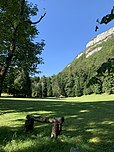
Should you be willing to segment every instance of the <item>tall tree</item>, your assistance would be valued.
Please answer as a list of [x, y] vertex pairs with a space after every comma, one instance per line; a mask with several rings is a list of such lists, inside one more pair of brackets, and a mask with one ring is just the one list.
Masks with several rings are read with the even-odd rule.
[[42, 91], [42, 98], [47, 97], [47, 79], [44, 75], [40, 80], [41, 81]]
[[68, 78], [67, 79], [65, 88], [66, 94], [68, 97], [72, 96], [73, 98], [74, 94], [74, 87], [73, 89], [74, 83], [74, 79], [72, 74], [69, 74]]
[[16, 66], [20, 67], [28, 72], [37, 72], [37, 64], [39, 64], [42, 62], [42, 58], [41, 58], [37, 55], [40, 55], [42, 51], [44, 46], [44, 42], [43, 41], [39, 43], [34, 41], [35, 38], [39, 33], [35, 25], [41, 21], [42, 19], [46, 14], [45, 12], [43, 15], [37, 20], [39, 21], [33, 22], [31, 21], [31, 17], [37, 15], [38, 9], [37, 5], [33, 6], [32, 4], [27, 4], [29, 3], [25, 0], [3, 0], [5, 1], [0, 1], [0, 96], [1, 94], [4, 80], [7, 72], [10, 66]]
[[47, 80], [47, 95], [48, 97], [52, 97], [53, 93], [52, 92], [52, 81], [51, 77], [48, 77]]
[[23, 70], [19, 71], [17, 71], [17, 75], [15, 77], [14, 84], [15, 96], [27, 97], [31, 97], [32, 95], [31, 85], [31, 81], [29, 76], [27, 72]]

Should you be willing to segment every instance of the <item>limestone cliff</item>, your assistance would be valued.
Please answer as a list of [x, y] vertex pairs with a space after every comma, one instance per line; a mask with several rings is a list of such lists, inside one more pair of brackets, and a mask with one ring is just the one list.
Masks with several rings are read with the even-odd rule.
[[114, 27], [113, 27], [108, 30], [98, 35], [94, 38], [88, 43], [87, 44], [86, 46], [86, 50], [85, 54], [86, 52], [86, 57], [88, 57], [94, 53], [101, 50], [102, 49], [101, 45], [100, 48], [98, 45], [98, 47], [96, 46], [104, 41], [107, 41], [110, 37], [114, 36]]
[[87, 48], [99, 43], [99, 42], [104, 41], [105, 41], [109, 38], [114, 35], [114, 27], [113, 27], [108, 30], [98, 35], [87, 44], [86, 47]]

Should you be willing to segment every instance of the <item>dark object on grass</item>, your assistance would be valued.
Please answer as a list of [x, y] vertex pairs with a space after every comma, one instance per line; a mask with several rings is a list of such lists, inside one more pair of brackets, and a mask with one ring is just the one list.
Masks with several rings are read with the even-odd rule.
[[58, 134], [59, 136], [62, 130], [62, 125], [64, 121], [64, 117], [55, 117], [57, 118], [52, 118], [51, 120], [53, 124], [52, 128], [51, 137], [51, 138], [55, 138], [55, 140], [58, 136]]
[[59, 129], [61, 133], [62, 130], [62, 125], [64, 121], [64, 117], [56, 117], [54, 118], [59, 125]]
[[52, 128], [51, 137], [52, 138], [57, 138], [60, 133], [60, 129], [59, 124], [56, 120], [54, 120]]
[[34, 123], [35, 121], [45, 123], [52, 123], [53, 124], [52, 129], [51, 138], [57, 138], [58, 135], [60, 135], [60, 133], [62, 130], [62, 125], [64, 121], [64, 117], [52, 117], [54, 118], [44, 117], [39, 115], [33, 116], [29, 114], [26, 116], [25, 125], [25, 131], [28, 132], [32, 132], [34, 128]]
[[32, 115], [28, 115], [26, 116], [25, 125], [25, 131], [28, 132], [32, 132], [34, 127], [34, 117]]

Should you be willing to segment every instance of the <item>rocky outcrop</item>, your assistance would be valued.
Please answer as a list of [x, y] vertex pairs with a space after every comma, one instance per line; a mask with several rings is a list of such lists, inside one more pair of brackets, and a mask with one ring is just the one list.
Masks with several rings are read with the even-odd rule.
[[114, 27], [113, 27], [108, 30], [98, 35], [93, 39], [86, 45], [86, 48], [90, 47], [102, 41], [105, 41], [109, 38], [114, 35]]
[[96, 52], [100, 51], [102, 49], [101, 45], [100, 47], [98, 46], [96, 46], [104, 41], [108, 41], [106, 40], [108, 39], [113, 36], [114, 36], [114, 27], [113, 27], [108, 30], [98, 35], [93, 39], [86, 45], [86, 49], [85, 54], [86, 54], [86, 58], [95, 53]]
[[[102, 44], [102, 42], [106, 41], [113, 36], [114, 36], [114, 27], [113, 27], [108, 30], [98, 35], [90, 41], [87, 43], [85, 50], [78, 55], [76, 55], [78, 56], [74, 59], [77, 60], [84, 54], [86, 57], [87, 58], [96, 52], [100, 51], [103, 47], [103, 45], [98, 45], [101, 44]], [[69, 64], [68, 66], [67, 64], [67, 68], [71, 66], [71, 64]]]
[[87, 49], [86, 54], [86, 58], [95, 53], [96, 52], [100, 51], [102, 48], [103, 47], [96, 47], [95, 49], [89, 48], [91, 49]]

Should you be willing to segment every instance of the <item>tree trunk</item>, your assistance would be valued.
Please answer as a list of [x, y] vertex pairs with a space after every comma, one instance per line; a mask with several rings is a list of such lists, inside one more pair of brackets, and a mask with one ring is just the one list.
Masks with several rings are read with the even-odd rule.
[[1, 96], [3, 85], [3, 78], [0, 74], [0, 96]]

